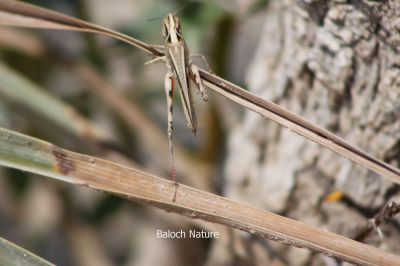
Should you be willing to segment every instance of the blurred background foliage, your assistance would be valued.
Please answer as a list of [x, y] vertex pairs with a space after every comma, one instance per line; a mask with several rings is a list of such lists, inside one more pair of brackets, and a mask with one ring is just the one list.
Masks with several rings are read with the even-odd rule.
[[[148, 57], [139, 50], [107, 37], [65, 31], [25, 30], [0, 27], [0, 126], [11, 129], [49, 141], [65, 148], [142, 168], [149, 172], [168, 177], [169, 157], [166, 147], [166, 105], [163, 81], [166, 69], [162, 63], [143, 66]], [[64, 184], [12, 169], [0, 168], [0, 236], [12, 241], [58, 265], [203, 265], [212, 241], [187, 239], [177, 241], [156, 239], [156, 229], [185, 229], [201, 227], [202, 223], [141, 206], [116, 197]], [[161, 23], [163, 15], [187, 6], [179, 12], [186, 41], [192, 53], [204, 53], [214, 73], [242, 86], [247, 65], [252, 58], [261, 30], [266, 0], [229, 1], [210, 1], [70, 0], [33, 0], [27, 2], [54, 10], [119, 31], [151, 44], [162, 44]], [[203, 103], [196, 97], [196, 103], [199, 125], [198, 137], [194, 137], [187, 128], [178, 97], [175, 97], [174, 120], [174, 145], [180, 149], [182, 158], [177, 164], [178, 179], [184, 183], [218, 193], [223, 188], [222, 167], [225, 156], [225, 141], [227, 132], [240, 118], [242, 110], [211, 92], [208, 103]]]

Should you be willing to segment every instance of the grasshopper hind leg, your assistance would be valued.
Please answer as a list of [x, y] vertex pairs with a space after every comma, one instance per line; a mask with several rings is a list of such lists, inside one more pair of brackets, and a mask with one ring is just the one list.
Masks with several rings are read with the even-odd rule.
[[173, 202], [175, 202], [177, 185], [176, 177], [176, 173], [174, 161], [174, 154], [172, 138], [173, 126], [173, 106], [174, 84], [174, 75], [170, 72], [168, 72], [165, 77], [165, 89], [167, 101], [168, 115], [168, 124], [167, 128], [169, 145], [170, 155], [171, 165], [170, 176], [171, 174], [171, 179], [174, 183], [174, 189]]

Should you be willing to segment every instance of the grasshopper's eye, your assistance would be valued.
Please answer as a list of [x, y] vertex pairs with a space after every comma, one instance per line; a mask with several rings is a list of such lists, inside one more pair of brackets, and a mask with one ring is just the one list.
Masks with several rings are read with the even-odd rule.
[[182, 35], [182, 31], [180, 25], [181, 24], [178, 24], [177, 28], [177, 32], [181, 37]]
[[181, 26], [180, 21], [176, 16], [175, 19], [176, 31], [181, 34]]

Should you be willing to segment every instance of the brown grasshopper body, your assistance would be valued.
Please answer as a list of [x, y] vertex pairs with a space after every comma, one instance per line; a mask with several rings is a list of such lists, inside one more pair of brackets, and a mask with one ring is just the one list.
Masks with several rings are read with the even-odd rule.
[[195, 111], [192, 98], [192, 92], [193, 84], [201, 94], [204, 101], [207, 101], [207, 96], [204, 89], [197, 66], [192, 63], [190, 54], [182, 35], [181, 25], [178, 17], [173, 14], [168, 14], [163, 21], [163, 35], [165, 39], [165, 43], [164, 48], [165, 56], [159, 57], [148, 62], [149, 63], [161, 60], [165, 61], [168, 69], [164, 82], [167, 100], [168, 110], [168, 133], [171, 162], [171, 177], [173, 181], [176, 181], [176, 176], [174, 167], [172, 138], [173, 124], [173, 106], [174, 84], [176, 80], [179, 85], [181, 99], [185, 116], [188, 126], [194, 134], [196, 134], [197, 128], [197, 123]]
[[[172, 94], [173, 92], [173, 82], [175, 79], [178, 83], [180, 88], [180, 94], [186, 120], [187, 120], [188, 126], [194, 134], [197, 130], [197, 123], [196, 116], [193, 104], [192, 94], [191, 89], [191, 82], [189, 78], [191, 76], [190, 69], [188, 68], [191, 64], [191, 60], [190, 60], [187, 46], [183, 38], [180, 37], [178, 31], [176, 31], [176, 35], [174, 39], [165, 27], [165, 29], [168, 32], [163, 34], [166, 38], [165, 43], [165, 51], [166, 63], [168, 70], [166, 78], [166, 82], [171, 83]], [[170, 23], [170, 15], [164, 21], [165, 24], [166, 20]], [[165, 84], [166, 88], [171, 85]], [[177, 21], [179, 26], [179, 20], [174, 22], [177, 23]], [[171, 97], [168, 94], [167, 97]], [[171, 32], [174, 34], [174, 31]]]

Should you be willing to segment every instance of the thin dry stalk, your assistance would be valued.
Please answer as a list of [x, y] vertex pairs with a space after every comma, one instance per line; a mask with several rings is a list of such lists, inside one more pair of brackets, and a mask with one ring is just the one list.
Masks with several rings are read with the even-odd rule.
[[369, 219], [367, 223], [360, 231], [354, 239], [361, 242], [362, 241], [372, 233], [373, 231], [378, 229], [379, 225], [391, 219], [399, 213], [400, 213], [400, 204], [393, 201], [391, 201], [391, 202], [385, 205], [373, 218]]
[[44, 52], [42, 43], [39, 39], [33, 38], [30, 35], [28, 31], [17, 31], [10, 28], [2, 27], [0, 30], [0, 46], [10, 48], [14, 50], [22, 51], [26, 54], [33, 56], [38, 56], [43, 54]]
[[207, 87], [215, 91], [229, 99], [272, 120], [294, 132], [335, 152], [340, 155], [373, 171], [376, 173], [389, 178], [394, 182], [400, 184], [400, 169], [394, 167], [376, 158], [348, 143], [334, 134], [318, 126], [304, 118], [289, 111], [270, 101], [261, 98], [223, 79], [204, 70], [199, 71]]
[[162, 54], [157, 48], [118, 32], [108, 29], [104, 27], [68, 16], [61, 13], [21, 2], [12, 0], [0, 0], [0, 24], [2, 25], [35, 28], [41, 28], [63, 30], [81, 31], [86, 32], [91, 32], [109, 36], [130, 44], [144, 51], [149, 54], [160, 55]]

